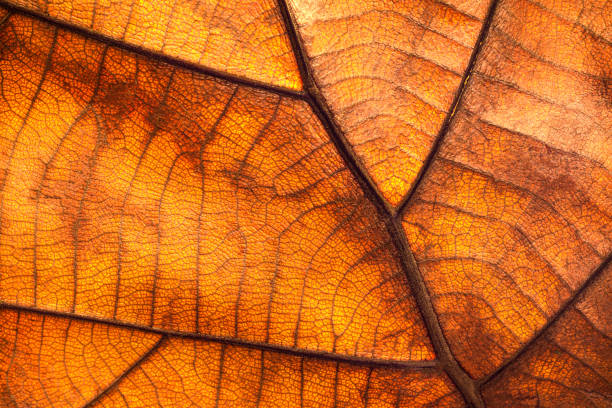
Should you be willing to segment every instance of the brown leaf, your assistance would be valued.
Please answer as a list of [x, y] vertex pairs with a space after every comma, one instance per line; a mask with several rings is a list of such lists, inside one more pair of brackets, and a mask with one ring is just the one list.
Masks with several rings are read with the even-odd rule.
[[322, 0], [291, 0], [312, 66], [312, 70], [316, 81], [350, 143], [386, 199], [396, 206], [413, 183], [442, 125], [460, 85], [486, 13], [489, 0], [474, 0], [455, 5], [432, 1], [366, 1], [356, 0], [337, 2]]
[[492, 406], [503, 406], [514, 403], [516, 407], [569, 407], [610, 406], [612, 375], [612, 322], [610, 311], [612, 306], [609, 291], [612, 284], [612, 267], [607, 267], [573, 306], [565, 310], [559, 319], [528, 347], [524, 354], [510, 365], [505, 371], [486, 386], [484, 390], [485, 399]]
[[60, 0], [17, 0], [10, 2], [45, 14], [50, 17], [132, 45], [185, 61], [204, 65], [215, 70], [249, 78], [253, 80], [293, 89], [301, 89], [301, 80], [279, 13], [273, 0], [261, 0], [210, 2], [191, 0], [182, 0], [162, 2], [129, 0], [125, 1], [77, 1], [73, 2]]
[[[4, 138], [7, 171], [0, 203], [3, 207], [1, 246], [5, 252], [0, 287], [5, 302], [173, 331], [237, 338], [249, 341], [325, 352], [402, 360], [431, 360], [434, 355], [387, 233], [330, 142], [306, 103], [244, 86], [236, 85], [145, 59], [17, 14], [6, 23], [3, 39], [6, 89], [24, 89], [24, 93], [6, 94], [13, 106], [28, 106], [21, 122]], [[22, 41], [14, 32], [28, 33], [30, 41]], [[51, 121], [49, 112], [63, 112]], [[29, 56], [29, 65], [22, 64], [22, 56]]]
[[322, 0], [224, 2], [36, 1], [0, 2], [0, 68], [0, 405], [10, 407], [404, 407], [609, 406], [612, 400], [609, 308], [612, 192], [610, 133], [612, 126], [610, 4], [556, 0], [327, 2]]
[[415, 194], [407, 204], [404, 220], [408, 240], [422, 272], [452, 351], [469, 373], [478, 378], [488, 375], [518, 351], [572, 297], [612, 250], [612, 176], [610, 172], [612, 113], [609, 96], [602, 92], [602, 82], [609, 78], [612, 44], [597, 32], [597, 24], [581, 17], [576, 23], [561, 15], [570, 5], [551, 4], [551, 8], [525, 0], [507, 0], [501, 2], [450, 128]]

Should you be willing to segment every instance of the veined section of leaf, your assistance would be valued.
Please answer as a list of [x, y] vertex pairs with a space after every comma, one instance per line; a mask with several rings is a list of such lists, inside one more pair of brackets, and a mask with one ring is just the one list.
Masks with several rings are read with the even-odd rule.
[[293, 12], [310, 58], [315, 79], [336, 118], [351, 144], [385, 197], [391, 204], [396, 205], [410, 188], [438, 133], [459, 86], [481, 26], [488, 0], [466, 1], [463, 7], [479, 14], [471, 15], [452, 6], [434, 0], [397, 2], [384, 0], [335, 2], [324, 0], [291, 0]]
[[0, 313], [0, 393], [0, 405], [7, 408], [36, 407], [81, 407], [105, 389], [152, 348], [160, 336], [122, 328], [31, 313], [2, 309]]
[[[526, 0], [513, 0], [506, 3], [498, 15], [496, 27], [485, 50], [475, 81], [474, 88], [481, 88], [480, 94], [497, 94], [497, 100], [486, 102], [474, 92], [467, 94], [472, 99], [468, 102], [474, 111], [482, 107], [481, 119], [518, 133], [529, 135], [553, 148], [583, 156], [607, 168], [612, 167], [612, 137], [609, 131], [612, 120], [612, 95], [609, 84], [612, 73], [612, 47], [609, 41], [593, 33], [590, 29], [563, 18]], [[551, 36], [551, 26], [555, 31]], [[568, 137], [559, 137], [560, 133]]]
[[463, 402], [454, 391], [453, 385], [443, 373], [437, 370], [392, 369], [329, 361], [214, 343], [181, 339], [173, 339], [160, 347], [158, 351], [122, 380], [117, 387], [103, 397], [93, 406], [97, 408], [122, 407], [126, 408], [184, 406], [207, 407], [289, 407], [322, 407], [442, 407], [446, 408], [463, 407]]
[[612, 15], [612, 10], [606, 2], [592, 1], [582, 2], [581, 7], [576, 7], [572, 0], [536, 0], [532, 3], [541, 7], [568, 21], [573, 22], [577, 25], [585, 28], [596, 35], [600, 36], [609, 42], [612, 41], [612, 28], [609, 22]]
[[427, 360], [435, 357], [387, 231], [306, 103], [178, 69], [121, 51], [15, 14], [2, 31], [2, 91], [6, 101], [0, 116], [3, 179], [0, 200], [0, 297], [4, 301], [178, 331], [227, 337], [325, 352], [400, 360]]
[[[612, 175], [610, 171], [612, 114], [606, 86], [611, 59], [601, 57], [612, 53], [610, 44], [579, 26], [567, 27], [570, 23], [542, 8], [519, 0], [505, 0], [500, 5], [459, 109], [432, 165], [403, 217], [409, 243], [425, 279], [451, 349], [462, 365], [476, 378], [492, 372], [531, 338], [590, 275], [612, 249]], [[549, 51], [563, 48], [572, 43], [573, 58]], [[589, 48], [583, 49], [577, 45], [584, 37]]]
[[283, 87], [300, 90], [302, 86], [297, 65], [275, 2], [271, 0], [222, 0], [209, 1], [187, 0], [159, 1], [153, 0], [109, 1], [21, 0], [11, 0], [11, 2], [130, 44], [235, 75]]
[[483, 388], [484, 399], [492, 406], [536, 407], [549, 408], [593, 407], [609, 407], [612, 398], [612, 320], [610, 312], [612, 305], [612, 297], [609, 290], [612, 285], [612, 269], [608, 267], [586, 292], [578, 303], [564, 312], [560, 318], [515, 361]]

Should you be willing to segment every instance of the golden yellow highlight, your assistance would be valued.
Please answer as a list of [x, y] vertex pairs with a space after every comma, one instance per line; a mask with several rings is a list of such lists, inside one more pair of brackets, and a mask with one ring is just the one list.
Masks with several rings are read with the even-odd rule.
[[[434, 354], [388, 233], [343, 163], [305, 102], [225, 82], [151, 62], [15, 14], [3, 32], [3, 42], [9, 50], [2, 62], [7, 67], [2, 86], [22, 118], [5, 132], [3, 164], [7, 171], [2, 192], [0, 297], [2, 301], [103, 318], [169, 330], [236, 338], [281, 346], [366, 357], [400, 360], [432, 360]], [[17, 41], [14, 32], [28, 33], [33, 42]], [[14, 113], [5, 111], [0, 120], [14, 120]], [[33, 55], [27, 66], [18, 55]]]
[[210, 0], [203, 1], [189, 0], [163, 1], [149, 0], [117, 1], [113, 0], [81, 1], [47, 0], [43, 1], [25, 0], [14, 0], [14, 3], [42, 12], [48, 15], [127, 43], [235, 75], [291, 89], [299, 90], [302, 86], [296, 62], [279, 13], [273, 0], [244, 1]]

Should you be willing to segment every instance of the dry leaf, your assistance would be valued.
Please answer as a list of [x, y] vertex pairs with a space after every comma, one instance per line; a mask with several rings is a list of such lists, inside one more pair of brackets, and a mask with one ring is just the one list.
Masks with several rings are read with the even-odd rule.
[[91, 2], [2, 0], [0, 16], [0, 406], [5, 407], [506, 407], [612, 407], [611, 275], [612, 221], [612, 5], [600, 0], [392, 0], [171, 1], [100, 0]]

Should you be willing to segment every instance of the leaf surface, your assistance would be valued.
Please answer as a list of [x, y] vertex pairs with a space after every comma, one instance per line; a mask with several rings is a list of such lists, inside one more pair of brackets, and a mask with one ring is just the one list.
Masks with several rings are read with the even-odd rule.
[[11, 407], [446, 407], [609, 407], [612, 396], [610, 372], [610, 267], [612, 243], [611, 110], [611, 5], [597, 1], [542, 0], [329, 2], [318, 0], [223, 2], [105, 2], [0, 2], [0, 405]]
[[0, 339], [0, 405], [9, 408], [19, 407], [50, 406], [81, 407], [109, 386], [152, 348], [161, 336], [150, 333], [141, 333], [135, 334], [132, 330], [77, 320], [59, 318], [35, 313], [3, 309], [0, 313], [1, 332]]
[[293, 0], [291, 4], [298, 23], [316, 82], [355, 152], [387, 200], [396, 206], [414, 182], [442, 126], [460, 85], [487, 10], [488, 0], [471, 0], [456, 5], [430, 0], [398, 1], [363, 1]]
[[[238, 338], [250, 341], [335, 353], [401, 360], [430, 360], [434, 355], [389, 237], [375, 213], [304, 102], [177, 69], [87, 39], [23, 16], [12, 16], [4, 27], [4, 93], [9, 102], [3, 120], [7, 131], [2, 150], [8, 171], [3, 181], [0, 245], [4, 259], [0, 284], [2, 301], [175, 331]], [[49, 112], [63, 112], [51, 122]], [[14, 122], [15, 111], [24, 113]], [[36, 63], [22, 64], [25, 57]]]
[[17, 0], [12, 3], [43, 13], [62, 22], [66, 22], [137, 47], [146, 49], [234, 75], [293, 89], [301, 89], [301, 79], [277, 8], [273, 0], [217, 1], [177, 0], [173, 1], [111, 1]]
[[[606, 258], [612, 249], [612, 176], [610, 172], [612, 114], [608, 87], [612, 46], [594, 20], [582, 19], [574, 24], [561, 14], [570, 14], [569, 4], [544, 5], [524, 0], [508, 0], [500, 3], [489, 34], [449, 130], [417, 191], [407, 203], [404, 222], [408, 239], [428, 287], [450, 346], [462, 365], [475, 377], [484, 377], [509, 358], [555, 315]], [[555, 35], [551, 36], [549, 27], [555, 27]]]
[[408, 369], [379, 366], [367, 362], [335, 361], [323, 358], [301, 356], [200, 339], [177, 338], [85, 320], [5, 309], [0, 315], [3, 329], [0, 339], [0, 401], [3, 407], [37, 406], [98, 407], [234, 406], [249, 407], [351, 406], [410, 407], [462, 407], [461, 398], [453, 391], [452, 384], [439, 368]]
[[612, 320], [609, 312], [612, 306], [609, 291], [612, 284], [612, 269], [608, 266], [595, 280], [586, 292], [579, 298], [577, 302], [564, 311], [558, 321], [545, 331], [541, 337], [528, 347], [527, 351], [501, 374], [487, 385], [484, 390], [484, 395], [490, 406], [503, 406], [511, 404], [518, 407], [569, 407], [610, 406], [612, 375]]

